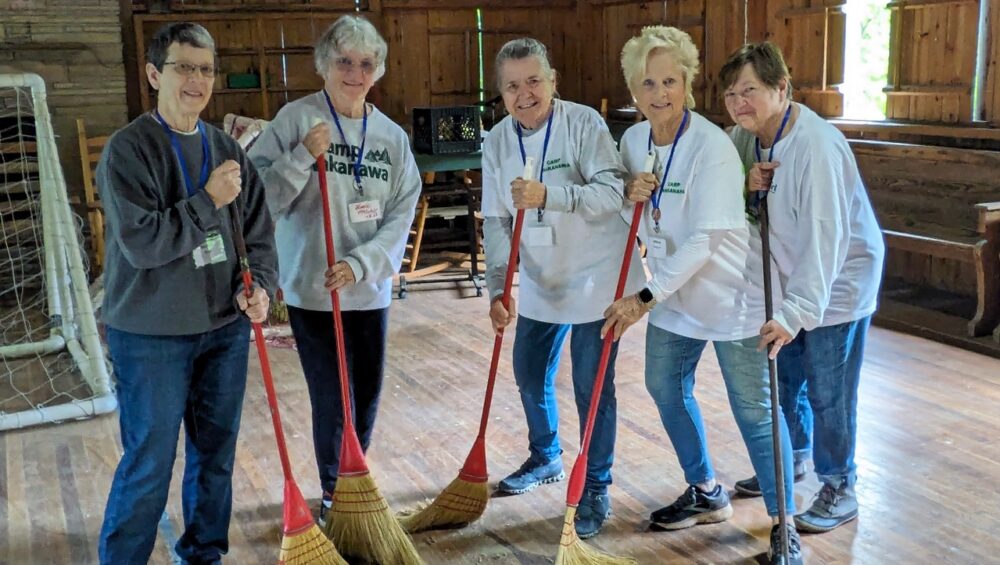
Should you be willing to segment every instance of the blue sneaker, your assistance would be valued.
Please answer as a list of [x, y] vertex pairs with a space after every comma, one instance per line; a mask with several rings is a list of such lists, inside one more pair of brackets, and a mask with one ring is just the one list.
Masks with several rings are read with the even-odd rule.
[[579, 539], [588, 539], [598, 534], [603, 525], [610, 517], [611, 513], [609, 495], [604, 491], [585, 490], [578, 507], [574, 526]]
[[531, 491], [539, 485], [562, 481], [565, 477], [561, 458], [558, 457], [548, 463], [541, 463], [530, 457], [519, 469], [502, 480], [498, 485], [498, 489], [501, 493], [515, 495]]

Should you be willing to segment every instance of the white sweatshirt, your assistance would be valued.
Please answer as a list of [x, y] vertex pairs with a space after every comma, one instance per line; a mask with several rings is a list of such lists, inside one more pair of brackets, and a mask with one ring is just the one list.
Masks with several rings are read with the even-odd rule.
[[[648, 285], [658, 303], [651, 313], [649, 323], [662, 329], [693, 339], [727, 341], [743, 339], [756, 335], [764, 322], [763, 265], [759, 242], [753, 242], [744, 211], [742, 166], [737, 153], [724, 132], [700, 115], [691, 111], [689, 126], [678, 140], [665, 188], [659, 202], [661, 214], [658, 233], [652, 218], [653, 203], [645, 202], [640, 236], [647, 245], [647, 264], [652, 276]], [[625, 166], [633, 177], [643, 171], [649, 145], [650, 123], [643, 122], [628, 128], [621, 141], [621, 152]], [[661, 181], [673, 144], [654, 148], [657, 155], [653, 174]], [[630, 202], [622, 213], [631, 218], [633, 207]]]
[[[538, 222], [535, 210], [526, 210], [520, 250], [519, 312], [528, 318], [549, 323], [572, 324], [593, 322], [602, 319], [604, 310], [612, 302], [622, 262], [629, 227], [620, 216], [623, 200], [623, 169], [620, 157], [606, 124], [594, 109], [571, 102], [555, 99], [551, 134], [544, 165], [536, 167], [536, 178], [543, 169], [542, 181], [548, 191], [543, 221]], [[516, 212], [511, 198], [510, 183], [524, 172], [515, 122], [509, 115], [495, 126], [486, 138], [483, 149], [483, 215], [492, 223], [498, 221], [508, 226]], [[491, 297], [500, 294], [509, 251], [510, 232], [491, 229], [485, 232], [486, 256]], [[524, 131], [525, 153], [540, 163], [547, 125], [530, 132]], [[644, 279], [640, 260], [633, 241], [633, 252], [625, 294], [639, 291]]]
[[[870, 315], [875, 311], [884, 258], [884, 242], [853, 154], [842, 133], [807, 107], [796, 103], [800, 113], [796, 121], [773, 148], [771, 160], [781, 163], [775, 172], [768, 202], [772, 254], [778, 270], [784, 302], [774, 318], [794, 336], [801, 329], [807, 330], [854, 321]], [[756, 162], [754, 135], [736, 125], [730, 134], [747, 170]], [[767, 161], [769, 149], [761, 149], [762, 158]]]
[[347, 261], [357, 282], [340, 290], [342, 310], [370, 310], [388, 307], [391, 301], [392, 276], [400, 267], [421, 186], [421, 180], [405, 131], [370, 104], [362, 165], [363, 194], [356, 189], [353, 168], [362, 138], [362, 120], [338, 115], [349, 145], [344, 144], [334, 123], [324, 93], [320, 91], [290, 103], [281, 109], [251, 149], [249, 155], [265, 183], [267, 205], [274, 217], [279, 261], [279, 284], [289, 305], [312, 310], [331, 311], [330, 292], [324, 288], [324, 274], [327, 268], [322, 208], [316, 162], [301, 141], [317, 119], [328, 122], [332, 130], [332, 143], [326, 154], [334, 242], [338, 260]]

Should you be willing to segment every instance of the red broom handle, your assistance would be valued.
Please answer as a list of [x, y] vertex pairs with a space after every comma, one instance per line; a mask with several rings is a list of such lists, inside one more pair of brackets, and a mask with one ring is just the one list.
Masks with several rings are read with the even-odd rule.
[[[261, 365], [267, 400], [270, 412], [283, 472], [286, 481], [292, 481], [293, 479], [274, 386], [272, 373], [261, 324], [253, 321], [252, 325], [255, 336], [255, 342]], [[244, 294], [247, 299], [252, 298], [254, 286], [250, 269], [245, 240], [242, 231], [242, 222], [239, 216], [240, 208], [234, 205], [230, 212], [233, 231], [233, 236], [241, 268], [244, 285]]]

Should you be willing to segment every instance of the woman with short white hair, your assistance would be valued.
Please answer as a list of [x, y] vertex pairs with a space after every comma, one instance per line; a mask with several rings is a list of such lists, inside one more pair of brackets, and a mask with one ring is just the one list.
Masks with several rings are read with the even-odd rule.
[[[314, 55], [317, 72], [324, 78], [324, 89], [284, 106], [249, 152], [266, 185], [267, 203], [275, 219], [280, 272], [280, 282], [311, 398], [314, 445], [323, 497], [320, 513], [321, 524], [330, 506], [337, 478], [343, 425], [330, 292], [339, 289], [348, 371], [353, 395], [355, 424], [363, 450], [369, 448], [382, 384], [392, 277], [400, 266], [422, 183], [404, 130], [364, 99], [373, 85], [384, 73], [388, 46], [372, 24], [360, 16], [345, 15], [332, 24], [317, 42]], [[329, 270], [326, 261], [319, 180], [320, 173], [328, 178], [334, 241], [339, 261]], [[317, 157], [326, 155], [326, 171], [317, 171]]]
[[[488, 285], [491, 297], [490, 319], [497, 332], [518, 318], [513, 350], [513, 368], [526, 416], [530, 455], [521, 467], [498, 483], [499, 491], [516, 495], [564, 478], [554, 383], [563, 344], [569, 334], [576, 405], [581, 422], [585, 422], [602, 347], [600, 332], [603, 306], [613, 298], [629, 228], [621, 218], [623, 169], [615, 144], [603, 119], [594, 109], [555, 98], [556, 75], [550, 64], [545, 46], [533, 38], [508, 41], [496, 56], [498, 85], [509, 115], [492, 129], [483, 147], [483, 206]], [[614, 452], [616, 417], [614, 373], [615, 346], [608, 366], [590, 447], [585, 489], [576, 518], [576, 533], [583, 539], [597, 534], [611, 513], [608, 489]], [[512, 298], [506, 310], [501, 300], [511, 241], [511, 223], [518, 210], [527, 210], [520, 246], [519, 314]], [[629, 275], [633, 286], [642, 279], [641, 264], [635, 253]], [[536, 179], [521, 178], [527, 157], [536, 159]]]
[[[761, 482], [767, 509], [775, 523], [771, 533], [772, 548], [780, 542], [774, 456], [767, 355], [758, 349], [758, 330], [764, 321], [763, 268], [759, 241], [754, 241], [744, 212], [743, 173], [740, 157], [724, 131], [693, 111], [692, 84], [699, 69], [698, 51], [688, 34], [673, 27], [651, 26], [626, 43], [621, 56], [624, 77], [639, 109], [649, 120], [632, 126], [622, 137], [620, 150], [632, 180], [626, 185], [628, 217], [633, 203], [644, 203], [640, 237], [647, 245], [647, 263], [652, 277], [641, 292], [618, 300], [608, 308], [605, 329], [618, 336], [649, 312], [646, 340], [645, 379], [689, 486], [675, 502], [650, 514], [651, 523], [663, 529], [674, 530], [728, 519], [733, 512], [725, 489], [717, 482], [708, 451], [704, 425], [694, 391], [696, 366], [708, 341], [713, 342], [735, 419]], [[791, 453], [787, 430], [781, 422], [785, 476], [791, 476]], [[789, 530], [790, 563], [801, 563], [798, 538], [793, 528]], [[786, 514], [791, 515], [795, 506], [791, 480], [785, 483]], [[655, 153], [654, 174], [643, 171], [649, 152]]]

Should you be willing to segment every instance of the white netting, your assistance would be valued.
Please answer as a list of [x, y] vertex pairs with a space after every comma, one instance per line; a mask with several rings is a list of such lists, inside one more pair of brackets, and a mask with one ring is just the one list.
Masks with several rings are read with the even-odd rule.
[[35, 74], [0, 75], [0, 264], [0, 430], [92, 416], [113, 410], [116, 406], [89, 293], [78, 219], [71, 211], [46, 104], [44, 82]]

